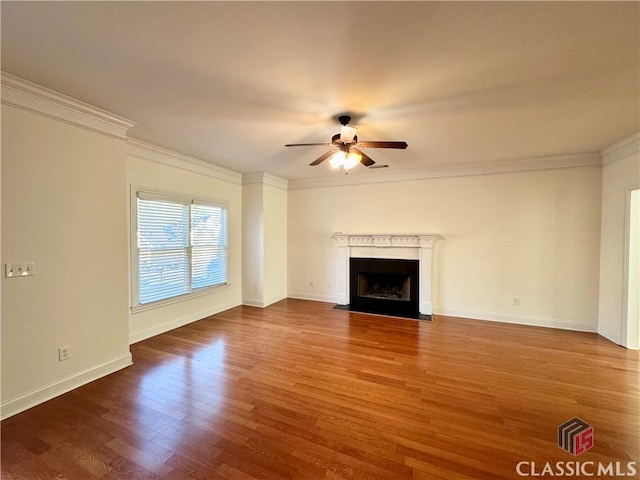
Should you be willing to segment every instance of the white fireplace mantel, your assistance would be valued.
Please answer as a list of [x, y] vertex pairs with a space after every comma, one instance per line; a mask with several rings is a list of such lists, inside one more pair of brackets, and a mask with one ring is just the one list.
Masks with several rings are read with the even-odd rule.
[[351, 257], [376, 258], [412, 259], [419, 261], [419, 312], [424, 315], [432, 315], [433, 254], [434, 244], [444, 238], [438, 234], [345, 234], [340, 231], [330, 236], [337, 241], [338, 250], [337, 261], [337, 303], [345, 306], [350, 303], [349, 278], [349, 265]]

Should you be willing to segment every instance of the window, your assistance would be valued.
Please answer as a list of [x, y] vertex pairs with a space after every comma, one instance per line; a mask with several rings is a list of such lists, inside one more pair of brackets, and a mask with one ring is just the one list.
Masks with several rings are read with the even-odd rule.
[[135, 198], [135, 224], [137, 235], [137, 241], [134, 251], [134, 308], [177, 297], [202, 291], [211, 287], [225, 285], [228, 281], [228, 210], [226, 205], [175, 196], [138, 191]]

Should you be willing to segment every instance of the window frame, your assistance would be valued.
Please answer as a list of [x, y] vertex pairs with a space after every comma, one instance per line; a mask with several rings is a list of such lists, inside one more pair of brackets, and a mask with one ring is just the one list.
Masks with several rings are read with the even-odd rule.
[[[131, 282], [130, 295], [130, 307], [132, 314], [160, 307], [185, 301], [205, 295], [228, 289], [231, 285], [230, 274], [230, 259], [231, 255], [230, 238], [230, 208], [228, 202], [205, 197], [165, 191], [153, 188], [131, 185], [130, 192], [130, 221], [129, 236], [130, 278]], [[196, 288], [192, 288], [192, 246], [191, 231], [189, 233], [190, 239], [188, 249], [189, 271], [189, 292], [171, 297], [143, 304], [139, 304], [139, 259], [138, 236], [138, 214], [137, 201], [139, 193], [160, 199], [174, 200], [180, 203], [204, 205], [225, 208], [227, 221], [226, 230], [226, 253], [227, 257], [226, 268], [226, 283]]]

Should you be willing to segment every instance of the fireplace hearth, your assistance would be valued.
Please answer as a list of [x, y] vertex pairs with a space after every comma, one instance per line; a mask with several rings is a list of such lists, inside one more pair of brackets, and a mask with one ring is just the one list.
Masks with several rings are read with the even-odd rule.
[[368, 258], [350, 258], [350, 289], [351, 295], [349, 307], [350, 310], [363, 312], [414, 317], [419, 318], [419, 262], [415, 260]]

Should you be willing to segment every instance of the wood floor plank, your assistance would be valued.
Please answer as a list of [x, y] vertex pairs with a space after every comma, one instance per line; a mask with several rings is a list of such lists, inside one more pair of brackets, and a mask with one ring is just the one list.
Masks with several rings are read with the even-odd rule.
[[435, 316], [432, 323], [333, 310], [331, 304], [288, 299], [266, 308], [238, 307], [132, 345], [134, 365], [1, 422], [1, 477], [9, 479], [113, 479], [334, 480], [517, 479], [516, 463], [576, 460], [557, 446], [557, 426], [576, 415], [594, 427], [595, 446], [579, 459], [606, 462], [640, 460], [640, 354], [615, 345], [594, 334]]

